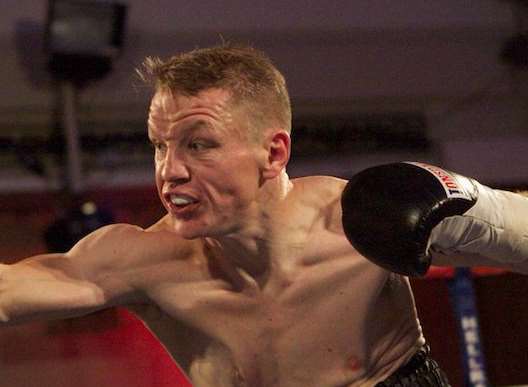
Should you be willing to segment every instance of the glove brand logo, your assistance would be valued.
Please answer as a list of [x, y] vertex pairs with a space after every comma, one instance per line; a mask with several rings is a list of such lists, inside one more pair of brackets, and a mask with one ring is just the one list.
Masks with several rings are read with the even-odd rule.
[[448, 198], [463, 198], [461, 199], [471, 200], [471, 197], [463, 188], [457, 181], [455, 177], [450, 174], [446, 171], [442, 169], [428, 164], [415, 162], [408, 162], [406, 163], [411, 164], [421, 168], [427, 171], [437, 178], [437, 179], [443, 186], [445, 191]]

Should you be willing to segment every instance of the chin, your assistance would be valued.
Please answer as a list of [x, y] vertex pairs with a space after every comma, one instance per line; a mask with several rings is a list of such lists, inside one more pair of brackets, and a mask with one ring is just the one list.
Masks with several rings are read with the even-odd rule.
[[205, 230], [203, 229], [193, 227], [189, 227], [185, 224], [180, 223], [174, 227], [174, 230], [177, 235], [184, 239], [190, 240], [207, 236]]
[[203, 224], [195, 221], [189, 221], [178, 219], [173, 219], [173, 229], [175, 233], [179, 236], [184, 239], [190, 240], [198, 238], [206, 237], [211, 235], [211, 231], [209, 226]]

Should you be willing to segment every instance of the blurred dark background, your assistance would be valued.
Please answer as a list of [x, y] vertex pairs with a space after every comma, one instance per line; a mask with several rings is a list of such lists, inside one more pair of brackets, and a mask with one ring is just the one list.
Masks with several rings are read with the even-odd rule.
[[[310, 174], [328, 174], [346, 177], [370, 165], [401, 160], [418, 160], [433, 163], [475, 177], [488, 185], [511, 189], [528, 188], [528, 1], [486, 0], [463, 2], [456, 0], [411, 0], [400, 2], [380, 0], [261, 2], [204, 0], [200, 2], [120, 0], [126, 11], [122, 37], [118, 52], [105, 52], [109, 67], [85, 82], [76, 82], [73, 95], [60, 88], [61, 80], [49, 73], [50, 55], [45, 51], [49, 2], [37, 0], [3, 0], [0, 15], [0, 82], [0, 261], [13, 262], [31, 254], [61, 249], [84, 232], [114, 220], [148, 226], [163, 214], [153, 187], [151, 152], [146, 142], [146, 116], [150, 94], [135, 78], [134, 70], [146, 56], [162, 56], [227, 40], [248, 43], [267, 52], [287, 77], [294, 110], [293, 157], [289, 170], [292, 177]], [[0, 386], [94, 386], [177, 386], [175, 369], [143, 328], [121, 309], [66, 323], [33, 324], [0, 330]], [[528, 384], [528, 349], [526, 300], [528, 280], [520, 275], [504, 274], [476, 279], [477, 299], [489, 377], [492, 385]], [[454, 386], [463, 386], [456, 324], [444, 279], [413, 280], [421, 320], [435, 355], [450, 375]], [[80, 187], [73, 189], [67, 177], [69, 162], [63, 116], [68, 99], [74, 105], [78, 150]]]

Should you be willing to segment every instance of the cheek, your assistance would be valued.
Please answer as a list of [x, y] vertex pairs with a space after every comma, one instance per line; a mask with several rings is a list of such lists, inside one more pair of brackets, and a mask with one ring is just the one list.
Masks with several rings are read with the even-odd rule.
[[160, 180], [161, 178], [161, 168], [159, 164], [155, 164], [154, 167], [154, 171], [156, 180]]
[[160, 172], [161, 170], [158, 165], [159, 164], [155, 164], [155, 173], [154, 175], [156, 187], [159, 199], [160, 199], [164, 206], [166, 206], [165, 205], [162, 194], [163, 184], [163, 179], [161, 178], [161, 174]]
[[161, 177], [161, 169], [159, 165], [160, 164], [155, 164], [154, 175], [156, 184], [159, 191], [161, 188], [161, 184], [162, 186], [163, 181]]
[[162, 166], [162, 164], [163, 160], [157, 155], [155, 155], [153, 161], [154, 169], [157, 176], [161, 170]]
[[157, 178], [156, 181], [156, 185], [158, 197], [160, 201], [165, 209], [169, 210], [169, 209], [166, 204], [162, 194], [162, 184]]
[[240, 201], [240, 205], [244, 205], [246, 202], [251, 201], [255, 198], [258, 188], [259, 176], [259, 172], [255, 165], [249, 162], [243, 162], [231, 165], [230, 165], [219, 178], [218, 182], [221, 182], [219, 189], [224, 195]]

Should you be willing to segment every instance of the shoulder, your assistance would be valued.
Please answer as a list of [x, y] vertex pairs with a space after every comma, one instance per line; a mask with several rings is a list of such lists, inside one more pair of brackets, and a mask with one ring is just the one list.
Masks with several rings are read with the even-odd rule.
[[[117, 223], [102, 227], [96, 230], [82, 239], [72, 248], [71, 252], [74, 253], [78, 250], [86, 249], [111, 247], [115, 251], [122, 249], [128, 249], [132, 247], [142, 247], [147, 242], [157, 240], [161, 242], [170, 242], [171, 245], [177, 242], [184, 245], [183, 240], [172, 233], [159, 227], [155, 228], [144, 229], [136, 225], [121, 223]], [[163, 243], [159, 246], [162, 247]]]
[[114, 272], [135, 270], [139, 271], [162, 264], [177, 261], [185, 261], [194, 257], [199, 251], [199, 242], [182, 239], [175, 234], [162, 228], [153, 228], [145, 229], [131, 224], [114, 224], [100, 228], [79, 241], [67, 254], [73, 260], [80, 262], [83, 267], [100, 272]]
[[292, 180], [296, 199], [308, 206], [318, 211], [320, 217], [324, 222], [325, 226], [332, 231], [337, 232], [342, 232], [341, 215], [341, 196], [347, 182], [346, 180], [340, 178], [329, 176], [309, 176]]
[[346, 180], [340, 178], [329, 176], [309, 176], [293, 179], [291, 180], [294, 187], [294, 191], [301, 200], [315, 200], [324, 202], [333, 201], [337, 198], [340, 198], [342, 192], [347, 182]]

